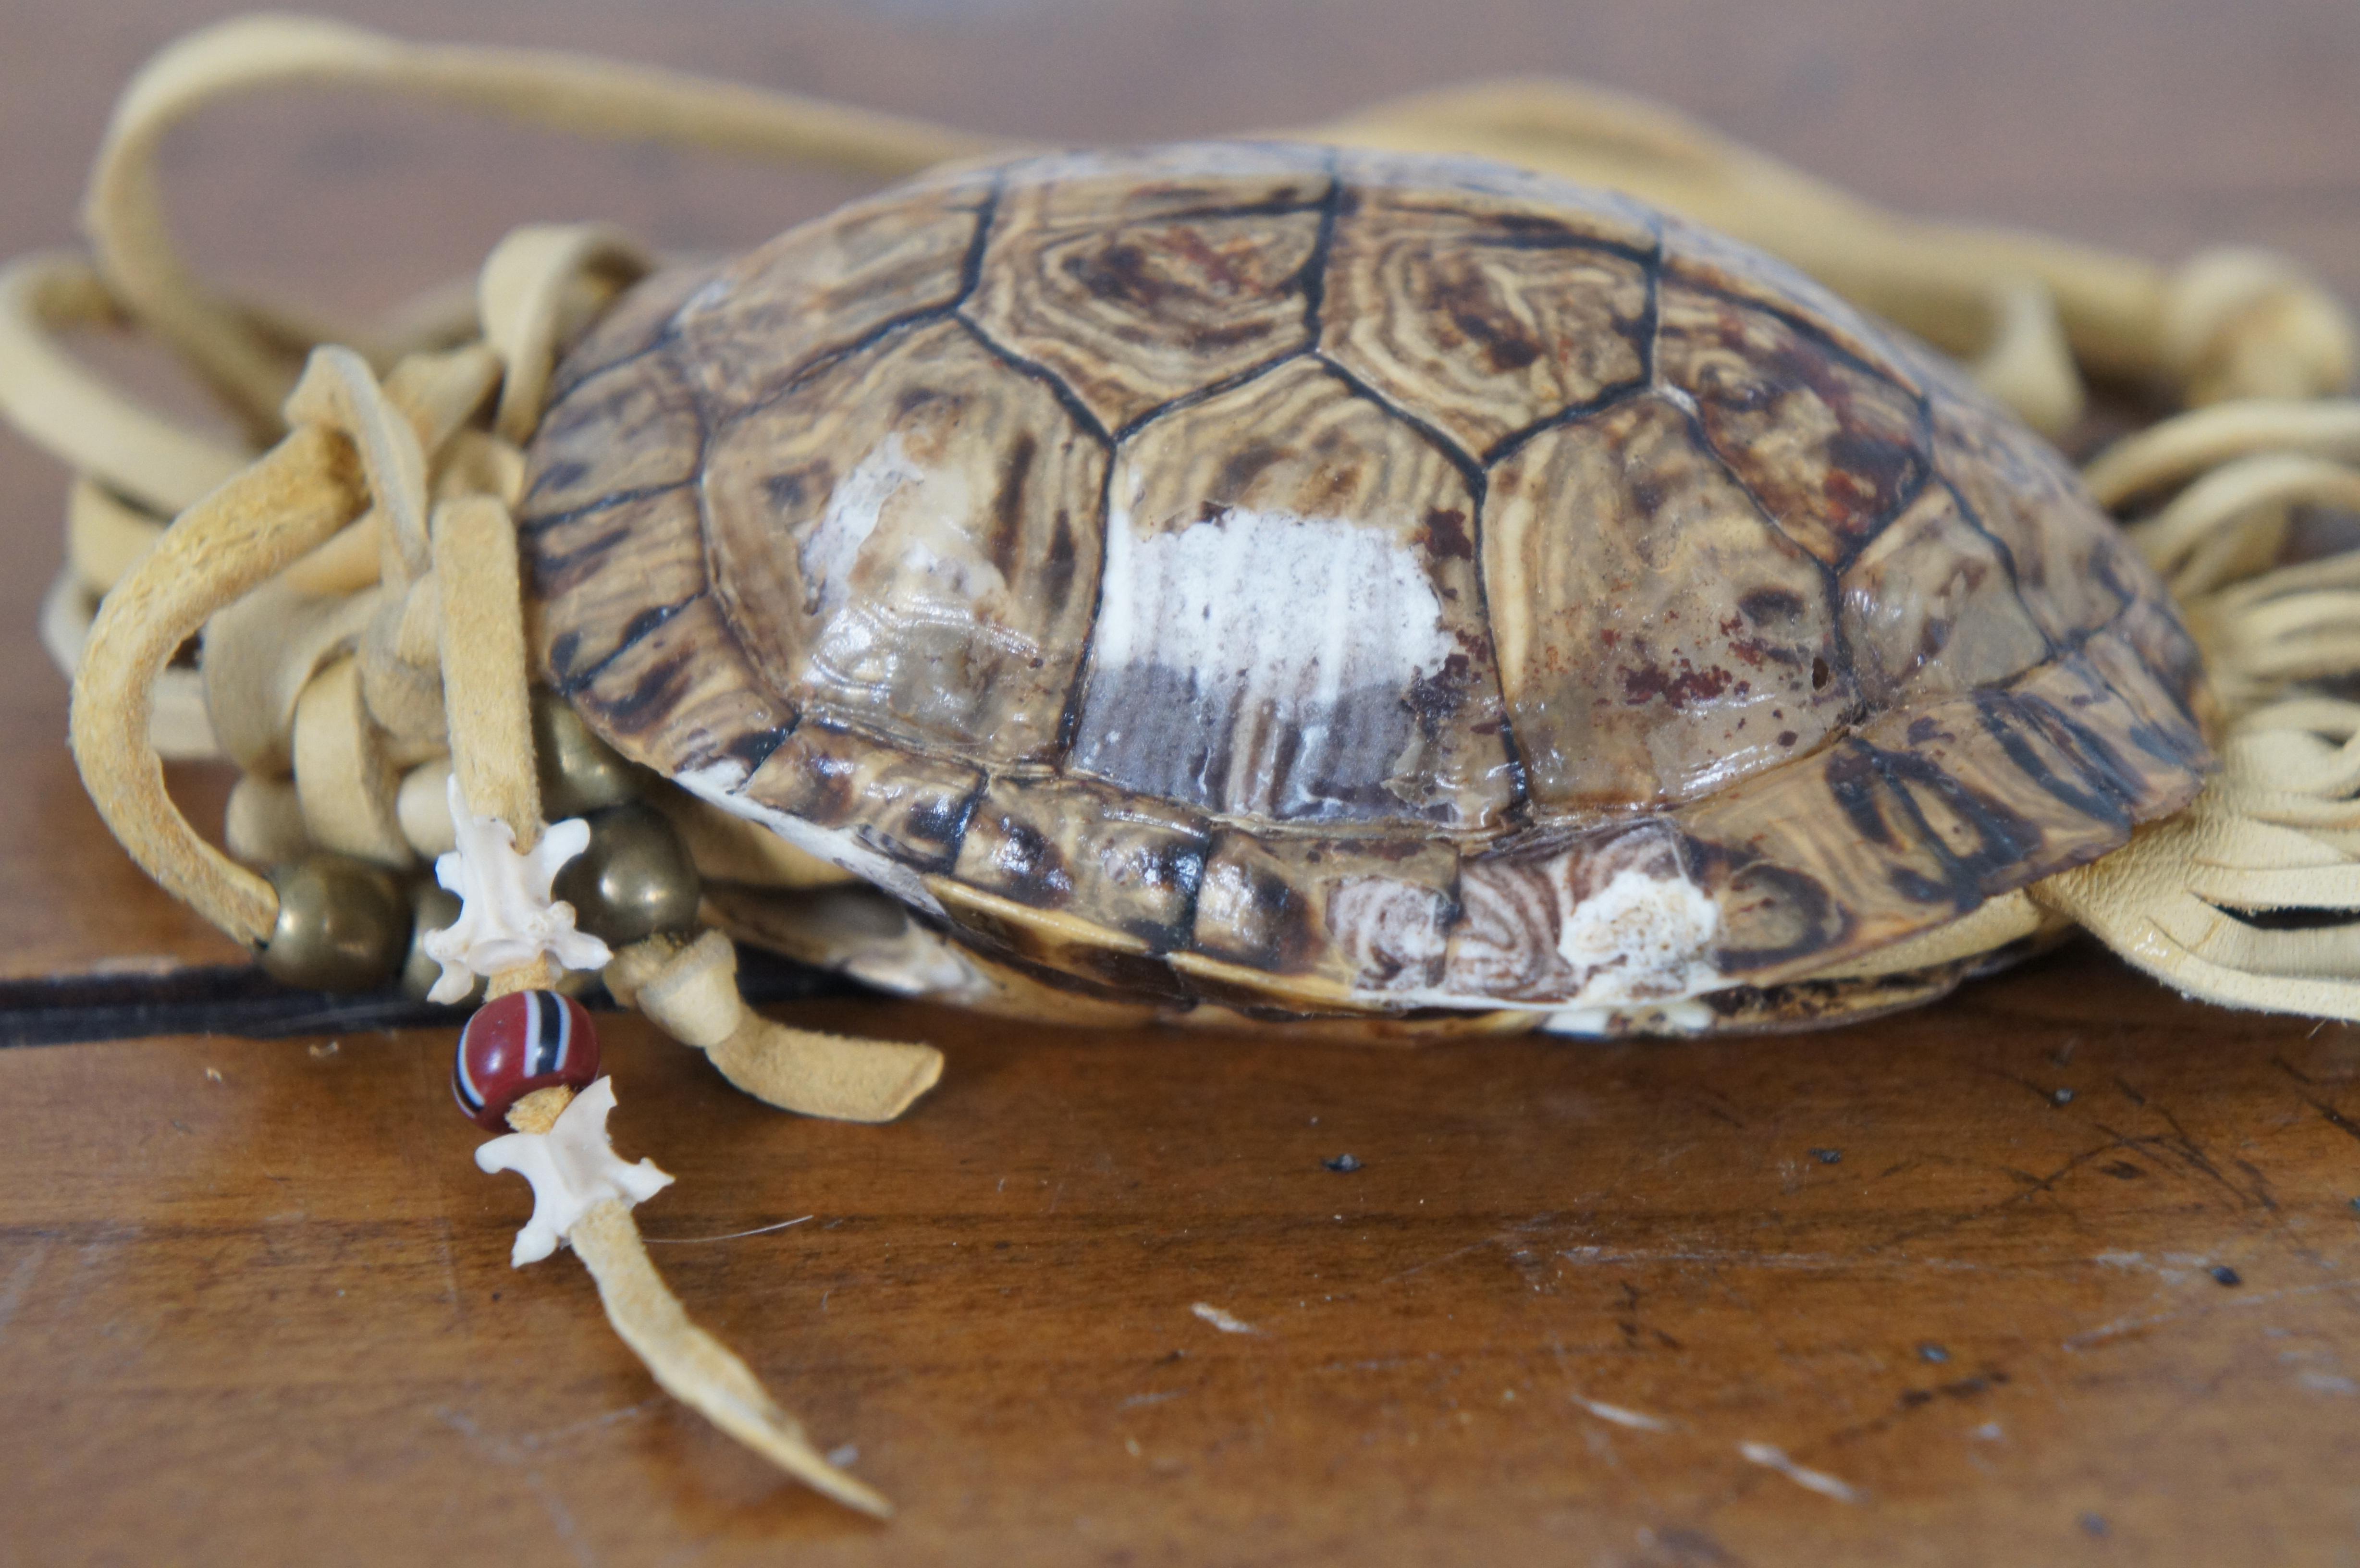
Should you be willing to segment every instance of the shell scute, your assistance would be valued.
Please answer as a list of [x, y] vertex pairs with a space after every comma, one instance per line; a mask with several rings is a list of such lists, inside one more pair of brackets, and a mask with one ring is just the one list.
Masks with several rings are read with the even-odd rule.
[[1719, 976], [1706, 953], [1721, 918], [1713, 901], [1693, 875], [1681, 838], [1661, 818], [1644, 818], [1470, 859], [1462, 866], [1458, 892], [1465, 915], [1449, 932], [1439, 992], [1453, 996], [1573, 1002], [1596, 1007], [1637, 1005], [1710, 988]]
[[1646, 257], [1602, 244], [1597, 235], [1536, 206], [1452, 203], [1426, 190], [1379, 187], [1351, 193], [1339, 213], [1327, 273], [1320, 349], [1395, 405], [1446, 433], [1466, 454], [1483, 456], [1515, 434], [1571, 408], [1644, 384], [1648, 369], [1651, 283]]
[[2050, 644], [2016, 593], [2011, 559], [1994, 539], [1972, 525], [1947, 485], [1929, 485], [1844, 570], [1839, 584], [1843, 632], [1863, 696], [1878, 707], [2000, 683], [2049, 657]]
[[1924, 480], [1928, 469], [1917, 397], [1843, 354], [1831, 353], [1774, 311], [1671, 280], [1661, 289], [1658, 352], [1665, 382], [1691, 395], [1710, 445], [1786, 534], [1822, 562], [1839, 567], [1886, 521]]
[[2003, 866], [1995, 865], [1984, 893], [2001, 890], [1995, 883], [2022, 886], [2027, 867], [2038, 877], [2081, 862], [2121, 841], [2134, 822], [2186, 804], [2194, 793], [2194, 779], [2184, 774], [2148, 781], [2139, 762], [2138, 736], [2154, 730], [2153, 716], [2107, 686], [2085, 656], [2078, 652], [2035, 669], [2013, 683], [1877, 716], [1862, 727], [1863, 740], [1885, 750], [1906, 752], [1941, 772], [1994, 812], [2038, 825], [2038, 838]]
[[1044, 758], [1054, 750], [1097, 597], [1101, 531], [1095, 518], [1107, 458], [1046, 387], [1016, 376], [954, 320], [920, 322], [843, 359], [716, 433], [703, 486], [711, 577], [742, 643], [773, 687], [799, 705], [920, 746], [949, 747], [996, 763]]
[[1849, 740], [1835, 749], [1823, 766], [1827, 785], [1856, 833], [1884, 853], [1885, 878], [1895, 895], [1928, 907], [1949, 904], [1960, 914], [1977, 907], [1991, 890], [1987, 882], [2040, 848], [2041, 835], [2030, 820], [1998, 800], [1967, 787], [1925, 750], [1885, 750], [1863, 740]]
[[2058, 455], [2035, 436], [1972, 402], [1948, 400], [1937, 404], [1932, 420], [1936, 466], [1984, 531], [2008, 550], [2026, 607], [2050, 637], [2062, 645], [2114, 619], [2132, 596], [2124, 586], [2144, 572], [2130, 561], [2126, 543], [2088, 501], [2078, 478]]
[[[1776, 983], [1773, 978], [1824, 967], [1827, 956], [1855, 948], [1862, 921], [1826, 880], [1750, 848], [1737, 847], [1684, 833], [1685, 857], [1700, 885], [1708, 889], [1721, 915], [1709, 959], [1720, 972], [1757, 985]], [[1774, 776], [1780, 783], [1761, 788], [1754, 799], [1776, 806], [1790, 801], [1823, 811], [1829, 804], [1823, 789], [1802, 769], [1790, 768]], [[1709, 828], [1720, 823], [1699, 821], [1688, 825]]]
[[990, 181], [984, 176], [962, 176], [930, 182], [894, 198], [862, 201], [840, 212], [827, 223], [800, 226], [752, 252], [685, 299], [672, 325], [680, 370], [717, 421], [777, 395], [816, 362], [849, 348], [891, 324], [954, 306], [968, 288], [968, 264], [990, 210]]
[[729, 263], [716, 261], [664, 267], [627, 290], [604, 311], [553, 371], [549, 386], [548, 401], [552, 404], [564, 398], [585, 379], [655, 349], [673, 332], [678, 314], [692, 297], [724, 273]]
[[[1958, 909], [1942, 857], [1878, 768], [1874, 748], [1849, 738], [1811, 757], [1741, 781], [1676, 812], [1679, 830], [1704, 848], [1697, 858], [1722, 918], [1716, 938], [1716, 965], [1759, 985], [1824, 969], [1831, 963], [1957, 915]], [[1775, 831], [1786, 823], [1812, 824], [1810, 832]]]
[[537, 522], [529, 514], [524, 521], [532, 547], [526, 555], [530, 628], [550, 681], [563, 691], [573, 687], [682, 605], [707, 591], [706, 568], [694, 491], [685, 485]]
[[1236, 966], [1290, 976], [1331, 994], [1398, 992], [1431, 985], [1440, 973], [1459, 868], [1459, 854], [1447, 843], [1264, 836], [1229, 830], [1217, 834], [1196, 901], [1190, 951]]
[[[758, 751], [795, 723], [795, 710], [775, 695], [750, 665], [709, 592], [668, 610], [642, 611], [631, 623], [639, 631], [612, 654], [566, 687], [566, 695], [594, 730], [634, 762], [678, 777], [721, 766], [742, 774], [749, 749]], [[571, 629], [543, 616], [544, 653]]]
[[2212, 727], [2217, 707], [2205, 680], [2201, 652], [2192, 636], [2157, 584], [2149, 583], [2109, 625], [2107, 635], [2119, 640], [2133, 656], [2145, 679], [2155, 682], [2168, 701], [2170, 713], [2200, 736]]
[[1163, 800], [1071, 779], [1002, 777], [990, 781], [971, 815], [954, 872], [960, 880], [1022, 904], [1067, 912], [1107, 930], [1124, 933], [1162, 953], [1187, 941], [1210, 841], [1210, 822], [1201, 815]]
[[582, 378], [545, 410], [534, 442], [531, 475], [518, 511], [523, 526], [695, 480], [703, 459], [705, 426], [697, 408], [667, 357], [653, 354], [625, 360], [596, 375]]
[[1662, 219], [1663, 274], [1667, 287], [1685, 286], [1756, 306], [1781, 318], [1914, 397], [1927, 390], [1926, 356], [1813, 278], [1768, 254], [1681, 220], [1666, 216]]
[[1346, 185], [1346, 197], [1383, 198], [1440, 214], [1452, 214], [1527, 236], [1545, 248], [1575, 242], [1644, 257], [1657, 254], [1666, 222], [1659, 213], [1627, 196], [1520, 167], [1479, 158], [1411, 158], [1347, 149], [1334, 155], [1336, 170]]
[[1778, 530], [1699, 441], [1681, 409], [1651, 395], [1539, 434], [1495, 468], [1483, 518], [1484, 567], [1503, 684], [1534, 802], [1554, 811], [1653, 805], [1688, 798], [1743, 774], [1808, 753], [1838, 727], [1855, 696], [1836, 640], [1836, 620], [1824, 570]]
[[1103, 586], [1070, 766], [1120, 787], [1210, 811], [1302, 822], [1421, 821], [1451, 827], [1484, 825], [1505, 809], [1513, 789], [1471, 540], [1474, 494], [1447, 454], [1316, 363], [1300, 359], [1151, 424], [1120, 448], [1109, 485]]
[[853, 837], [860, 845], [925, 871], [945, 871], [953, 865], [968, 811], [982, 786], [982, 772], [945, 758], [908, 752], [831, 725], [805, 721], [766, 757], [734, 794], [743, 801]]
[[927, 877], [925, 887], [938, 898], [946, 922], [972, 950], [1028, 977], [1032, 982], [1103, 1000], [1153, 998], [1173, 1003], [1185, 997], [1180, 982], [1166, 959], [1153, 953], [1143, 940], [1071, 913], [1010, 899], [954, 877]]
[[1306, 281], [1328, 221], [1322, 205], [1330, 182], [1295, 158], [1274, 158], [1243, 147], [1221, 159], [1221, 180], [1207, 183], [1205, 171], [1164, 172], [1153, 157], [1095, 160], [1065, 178], [1026, 181], [1005, 195], [984, 255], [979, 285], [963, 310], [994, 343], [1057, 376], [1107, 431], [1119, 431], [1151, 410], [1301, 349], [1312, 340]]
[[2080, 649], [2030, 671], [1999, 693], [1981, 693], [1989, 701], [2004, 695], [2028, 711], [2051, 746], [2070, 755], [2079, 768], [2060, 800], [2078, 792], [2092, 799], [2092, 815], [2103, 814], [2095, 801], [2109, 800], [2125, 826], [2175, 811], [2192, 801], [2200, 780], [2192, 766], [2207, 756], [2203, 738], [2166, 689], [2111, 631], [2101, 631], [2087, 638]]
[[[2165, 781], [2202, 764], [2207, 754], [2202, 727], [2168, 666], [2160, 666], [2135, 644], [2127, 623], [2144, 602], [2137, 602], [2111, 626], [2086, 639], [2079, 653], [2099, 686], [2129, 712], [2122, 734], [2140, 755], [2134, 768], [2142, 787], [2135, 812], [2143, 821], [2163, 809], [2161, 801], [2180, 799], [2181, 790], [2166, 787]], [[2106, 704], [2077, 702], [2077, 710]]]

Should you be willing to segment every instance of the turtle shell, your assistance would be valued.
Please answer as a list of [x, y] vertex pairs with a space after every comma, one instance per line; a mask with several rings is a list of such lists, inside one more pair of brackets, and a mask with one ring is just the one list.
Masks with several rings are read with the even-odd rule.
[[660, 274], [623, 299], [560, 366], [519, 516], [542, 675], [625, 755], [891, 891], [928, 921], [997, 957], [1118, 996], [1328, 1010], [1633, 1008], [1816, 977], [2124, 844], [2135, 826], [2189, 805], [2208, 766], [2200, 662], [2169, 598], [2056, 454], [1935, 356], [1768, 257], [1613, 195], [1480, 161], [1227, 144], [1040, 158], [933, 176], [806, 224], [728, 266]]

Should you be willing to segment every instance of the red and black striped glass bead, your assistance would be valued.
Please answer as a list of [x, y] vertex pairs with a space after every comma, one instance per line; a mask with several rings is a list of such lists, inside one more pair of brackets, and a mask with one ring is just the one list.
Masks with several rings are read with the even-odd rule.
[[486, 1129], [507, 1131], [506, 1113], [519, 1099], [539, 1089], [562, 1084], [579, 1091], [595, 1081], [599, 1069], [599, 1049], [595, 1028], [586, 1011], [571, 998], [548, 990], [528, 990], [504, 996], [477, 1009], [466, 1025], [458, 1041], [453, 1078], [453, 1095], [464, 1114]]

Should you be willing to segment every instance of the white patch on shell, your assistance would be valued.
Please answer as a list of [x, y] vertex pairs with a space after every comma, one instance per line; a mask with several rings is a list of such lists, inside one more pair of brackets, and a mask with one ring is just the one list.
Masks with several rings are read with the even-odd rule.
[[867, 845], [847, 831], [822, 827], [739, 794], [748, 776], [743, 764], [725, 761], [677, 774], [675, 783], [733, 814], [765, 826], [791, 844], [886, 890], [909, 904], [938, 917], [945, 913], [915, 870]]
[[989, 998], [994, 992], [989, 981], [956, 949], [927, 930], [912, 925], [898, 942], [867, 942], [845, 956], [838, 967], [840, 972], [872, 987], [904, 996], [918, 996], [948, 1003], [976, 1003]]
[[712, 278], [698, 288], [676, 311], [673, 320], [677, 321], [689, 316], [716, 309], [735, 293], [735, 283], [726, 276]]
[[1713, 1016], [1691, 999], [1728, 985], [1710, 956], [1721, 923], [1718, 904], [1684, 872], [1674, 837], [1659, 826], [1643, 826], [1580, 842], [1546, 857], [1471, 862], [1461, 868], [1459, 916], [1437, 985], [1392, 996], [1431, 1006], [1542, 1011], [1552, 1015], [1548, 1028], [1568, 1033], [1608, 1033], [1633, 1027], [1690, 1030], [1710, 1027]]
[[1117, 664], [1152, 660], [1206, 671], [1230, 670], [1251, 689], [1294, 697], [1306, 706], [1330, 706], [1348, 686], [1365, 683], [1400, 685], [1439, 666], [1455, 648], [1444, 626], [1440, 604], [1417, 552], [1382, 530], [1342, 519], [1227, 507], [1212, 517], [1137, 541], [1127, 513], [1110, 519], [1105, 565], [1105, 601], [1096, 643], [1099, 659]]
[[1692, 996], [1722, 985], [1718, 970], [1703, 956], [1721, 922], [1719, 906], [1684, 875], [1660, 878], [1636, 867], [1625, 867], [1590, 898], [1577, 901], [1561, 883], [1562, 915], [1557, 945], [1559, 954], [1581, 979], [1575, 1006], [1602, 1007]]
[[[911, 920], [901, 904], [873, 888], [847, 887], [827, 890], [810, 904], [814, 922], [825, 928], [834, 968], [867, 985], [899, 995], [927, 997], [952, 1003], [979, 1003], [994, 996], [995, 988], [963, 951], [932, 930]], [[858, 916], [850, 918], [849, 899], [865, 901]]]
[[825, 616], [842, 605], [849, 592], [850, 578], [861, 550], [877, 529], [887, 507], [905, 487], [918, 484], [925, 475], [908, 457], [899, 432], [889, 433], [832, 491], [823, 514], [801, 531], [797, 559], [805, 587], [805, 611]]
[[1554, 1009], [1539, 1026], [1541, 1032], [1568, 1036], [1607, 1038], [1631, 1032], [1698, 1034], [1710, 1030], [1716, 1018], [1711, 1007], [1697, 999], [1679, 999], [1653, 1007], [1625, 1009], [1601, 1007]]
[[921, 460], [930, 448], [923, 439], [915, 454], [899, 430], [889, 433], [833, 488], [823, 514], [799, 532], [798, 561], [805, 584], [804, 609], [818, 619], [810, 651], [814, 681], [842, 692], [867, 691], [882, 700], [908, 659], [924, 657], [926, 633], [978, 638], [1012, 660], [1037, 660], [1039, 645], [1021, 632], [1008, 582], [968, 530], [979, 509], [967, 471], [956, 464], [932, 467]]
[[[1139, 539], [1127, 506], [1117, 504], [1109, 519], [1081, 750], [1101, 768], [1139, 786], [1198, 796], [1226, 810], [1291, 814], [1309, 804], [1292, 798], [1321, 778], [1382, 779], [1408, 732], [1369, 759], [1371, 702], [1393, 713], [1415, 683], [1437, 673], [1458, 648], [1420, 554], [1388, 529], [1341, 518], [1236, 508]], [[1223, 755], [1227, 764], [1218, 778], [1197, 773]]]

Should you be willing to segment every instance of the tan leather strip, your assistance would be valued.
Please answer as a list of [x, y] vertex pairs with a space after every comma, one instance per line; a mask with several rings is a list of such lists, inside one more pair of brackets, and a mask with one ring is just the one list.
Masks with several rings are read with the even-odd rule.
[[334, 431], [308, 424], [187, 512], [107, 598], [97, 615], [74, 685], [71, 728], [74, 753], [95, 805], [132, 857], [163, 887], [242, 943], [260, 945], [277, 920], [277, 897], [267, 880], [231, 861], [197, 834], [170, 801], [148, 732], [156, 676], [220, 604], [251, 589], [351, 521], [365, 506], [360, 466], [350, 441]]
[[592, 1206], [572, 1228], [568, 1240], [594, 1276], [610, 1323], [665, 1389], [787, 1473], [841, 1504], [880, 1518], [890, 1516], [892, 1507], [882, 1496], [825, 1460], [793, 1417], [778, 1405], [741, 1360], [690, 1318], [653, 1267], [628, 1208], [611, 1199]]

